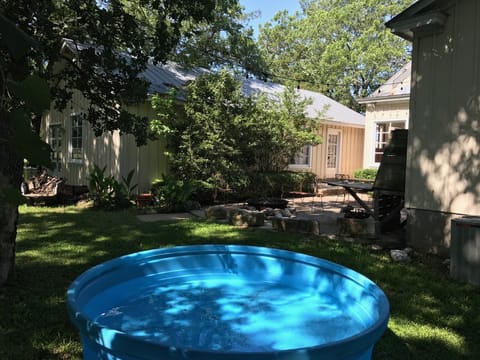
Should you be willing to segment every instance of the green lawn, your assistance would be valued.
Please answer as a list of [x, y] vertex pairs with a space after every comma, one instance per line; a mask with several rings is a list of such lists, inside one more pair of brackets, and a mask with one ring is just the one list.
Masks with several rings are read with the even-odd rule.
[[0, 291], [0, 359], [81, 359], [81, 347], [76, 329], [69, 323], [65, 303], [65, 291], [76, 276], [96, 264], [121, 255], [147, 249], [188, 244], [214, 243], [259, 245], [286, 249], [324, 258], [352, 268], [371, 278], [386, 292], [391, 304], [391, 317], [387, 331], [375, 348], [374, 359], [480, 359], [480, 292], [472, 287], [452, 281], [448, 277], [448, 270], [433, 256], [417, 256], [411, 264], [393, 264], [386, 253], [375, 253], [367, 246], [339, 242], [312, 236], [305, 236], [256, 230], [238, 229], [225, 225], [191, 221], [183, 221], [176, 223], [141, 223], [131, 211], [111, 213], [73, 208], [43, 208], [21, 207], [17, 248], [17, 264], [15, 278]]

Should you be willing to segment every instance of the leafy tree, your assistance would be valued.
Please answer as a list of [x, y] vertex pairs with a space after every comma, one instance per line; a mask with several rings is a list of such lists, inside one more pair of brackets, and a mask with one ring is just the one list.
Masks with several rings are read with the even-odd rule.
[[[163, 124], [162, 134], [166, 136], [170, 153], [175, 155], [170, 158], [172, 170], [181, 179], [191, 178], [203, 181], [218, 187], [224, 187], [238, 177], [240, 173], [239, 159], [241, 152], [236, 141], [252, 105], [248, 99], [242, 96], [240, 84], [226, 71], [221, 71], [217, 74], [213, 73], [200, 76], [187, 87], [187, 98], [184, 109], [185, 113], [185, 119], [178, 119], [174, 113], [168, 112], [174, 116], [157, 120], [154, 124]], [[155, 96], [153, 100], [153, 108], [165, 114], [166, 100], [160, 96]]]
[[[159, 62], [166, 61], [182, 39], [185, 23], [208, 23], [223, 16], [228, 19], [229, 13], [214, 12], [219, 0], [172, 1], [168, 0], [141, 0], [143, 4], [155, 14], [151, 36], [145, 36], [145, 25], [126, 11], [120, 0], [46, 0], [40, 1], [18, 0], [0, 0], [0, 87], [1, 91], [0, 146], [1, 153], [0, 176], [1, 193], [0, 200], [0, 287], [12, 272], [14, 262], [17, 208], [11, 205], [13, 195], [4, 189], [19, 189], [22, 171], [23, 157], [35, 156], [35, 151], [22, 150], [37, 142], [37, 149], [42, 146], [39, 139], [27, 131], [29, 121], [38, 131], [44, 106], [36, 106], [35, 91], [42, 100], [50, 93], [56, 107], [63, 110], [72, 96], [72, 89], [78, 89], [90, 104], [86, 116], [96, 134], [117, 129], [124, 133], [134, 133], [138, 144], [146, 143], [148, 132], [148, 120], [129, 113], [124, 106], [146, 99], [148, 84], [137, 76], [144, 69], [150, 57]], [[67, 44], [71, 51], [64, 51], [64, 38], [72, 39]], [[41, 86], [43, 78], [49, 85]], [[43, 157], [38, 163], [47, 162]], [[48, 148], [42, 154], [48, 154]], [[227, 1], [234, 5], [234, 0]]]
[[306, 145], [318, 145], [322, 139], [316, 134], [326, 108], [319, 112], [315, 118], [306, 117], [305, 108], [312, 103], [310, 99], [301, 99], [294, 88], [289, 87], [276, 99], [262, 96], [256, 100], [256, 112], [251, 125], [248, 129], [247, 147], [249, 155], [254, 158], [252, 171], [271, 172], [283, 171], [288, 165], [293, 155], [297, 153]]
[[260, 171], [275, 171], [284, 170], [292, 156], [307, 144], [318, 144], [321, 140], [315, 133], [319, 125], [318, 119], [310, 119], [305, 116], [305, 107], [309, 100], [300, 100], [293, 89], [287, 90], [276, 99], [267, 96], [249, 97], [242, 94], [242, 82], [225, 70], [217, 73], [203, 74], [188, 86], [184, 118], [178, 118], [173, 111], [167, 111], [174, 106], [173, 93], [169, 97], [155, 96], [152, 101], [154, 109], [162, 111], [159, 118], [152, 123], [154, 132], [166, 137], [169, 151], [172, 170], [179, 178], [196, 180], [206, 182], [214, 188], [222, 188], [226, 187], [237, 188], [247, 185], [249, 174]]
[[318, 90], [330, 97], [352, 108], [360, 108], [354, 98], [367, 96], [408, 61], [410, 55], [409, 46], [405, 41], [393, 35], [382, 24], [388, 19], [401, 11], [413, 2], [412, 0], [301, 0], [302, 10], [291, 17], [287, 12], [278, 12], [272, 22], [262, 26], [259, 37], [259, 43], [271, 72], [272, 78], [285, 83], [292, 82], [311, 89]]
[[[185, 67], [222, 68], [228, 68], [232, 70], [260, 75], [266, 72], [266, 66], [261, 56], [256, 43], [253, 38], [253, 29], [244, 27], [244, 23], [248, 16], [243, 13], [243, 9], [237, 0], [224, 0], [216, 2], [211, 18], [206, 21], [184, 21], [180, 29], [180, 39], [174, 51], [170, 53], [169, 59], [181, 64]], [[126, 10], [143, 24], [145, 33], [150, 35], [154, 33], [157, 14], [148, 5], [138, 1], [126, 0], [121, 0]]]

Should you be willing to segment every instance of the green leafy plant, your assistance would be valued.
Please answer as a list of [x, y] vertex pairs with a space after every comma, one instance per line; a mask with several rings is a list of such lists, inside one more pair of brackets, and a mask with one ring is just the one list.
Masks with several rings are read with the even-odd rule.
[[373, 168], [368, 168], [364, 169], [360, 169], [355, 171], [354, 174], [354, 178], [356, 179], [375, 180], [378, 170], [379, 169]]
[[313, 192], [314, 190], [316, 175], [310, 172], [281, 171], [283, 172], [262, 172], [252, 173], [250, 177], [250, 184], [247, 189], [250, 196], [281, 196], [289, 192], [295, 191], [308, 192]]
[[127, 175], [127, 177], [123, 177], [122, 175], [122, 183], [124, 191], [127, 197], [127, 198], [131, 199], [133, 190], [135, 190], [138, 186], [138, 184], [132, 184], [132, 180], [134, 175], [134, 169], [132, 169]]
[[161, 211], [167, 212], [182, 211], [188, 210], [192, 203], [192, 198], [194, 193], [197, 188], [197, 182], [193, 180], [179, 180], [170, 175], [169, 176], [165, 176], [161, 179], [155, 180], [152, 184], [152, 193], [155, 197]]
[[114, 177], [105, 175], [106, 167], [100, 168], [96, 163], [89, 177], [89, 188], [91, 197], [94, 202], [94, 207], [108, 209], [115, 209], [126, 208], [132, 205], [131, 193], [137, 186], [137, 184], [132, 185], [131, 182], [134, 174], [134, 170], [129, 172], [126, 178], [122, 176], [122, 183], [118, 182]]

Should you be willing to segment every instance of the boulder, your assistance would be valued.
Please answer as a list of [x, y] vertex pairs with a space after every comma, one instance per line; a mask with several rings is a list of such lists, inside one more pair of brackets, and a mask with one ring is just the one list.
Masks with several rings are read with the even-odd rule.
[[213, 206], [208, 208], [207, 208], [205, 212], [205, 216], [207, 220], [220, 220], [227, 219], [228, 215], [228, 212], [226, 208], [222, 206]]
[[278, 231], [289, 232], [309, 233], [317, 235], [321, 234], [320, 233], [320, 224], [317, 220], [313, 219], [295, 218], [278, 218], [276, 217], [272, 219], [272, 228]]
[[229, 223], [235, 226], [263, 226], [265, 221], [265, 216], [264, 212], [258, 211], [252, 211], [244, 209], [231, 209], [229, 216]]
[[398, 262], [409, 262], [411, 259], [407, 251], [403, 250], [391, 250], [390, 253], [390, 255], [393, 261]]
[[379, 222], [375, 220], [371, 217], [365, 219], [347, 218], [338, 218], [337, 220], [338, 232], [340, 236], [347, 237], [356, 237], [361, 238], [374, 239], [378, 236], [379, 232]]

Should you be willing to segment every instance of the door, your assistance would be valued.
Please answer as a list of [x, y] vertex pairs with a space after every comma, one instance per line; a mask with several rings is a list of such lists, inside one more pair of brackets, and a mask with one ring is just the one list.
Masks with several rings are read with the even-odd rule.
[[62, 138], [63, 130], [59, 124], [54, 124], [49, 126], [48, 142], [51, 147], [52, 151], [51, 155], [52, 165], [52, 169], [53, 175], [57, 176], [61, 176], [62, 162], [62, 144], [63, 140]]
[[341, 134], [341, 130], [337, 129], [327, 129], [326, 156], [326, 167], [325, 178], [334, 178], [339, 172], [340, 147]]

